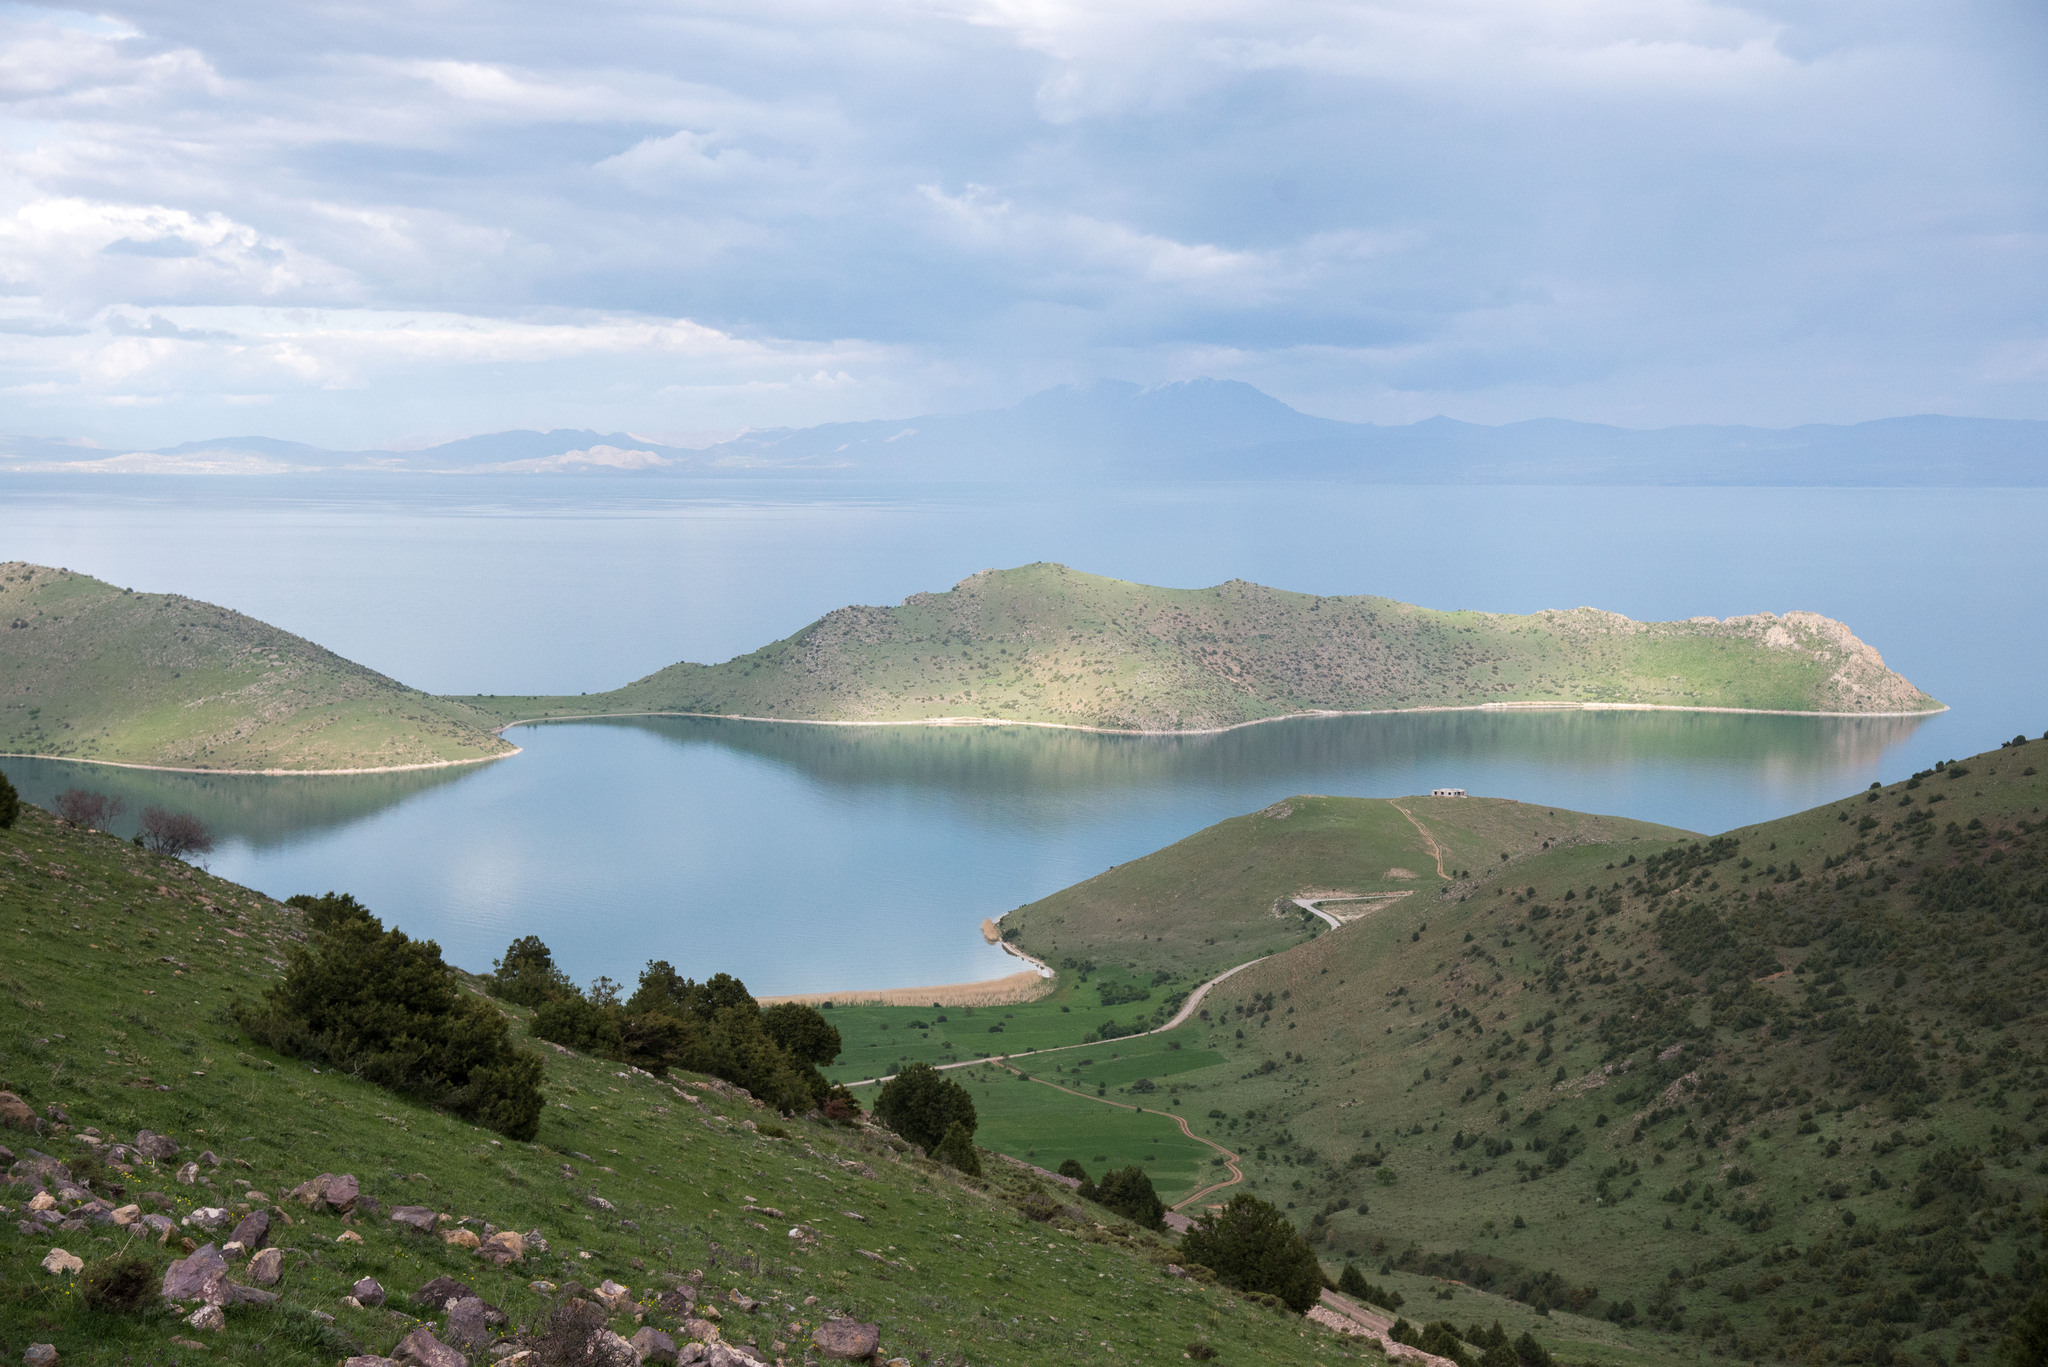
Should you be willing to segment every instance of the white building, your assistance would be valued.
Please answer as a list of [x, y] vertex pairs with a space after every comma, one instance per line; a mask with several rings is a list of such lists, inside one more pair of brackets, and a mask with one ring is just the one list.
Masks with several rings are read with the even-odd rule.
[[1469, 796], [1466, 789], [1452, 787], [1439, 787], [1432, 790], [1432, 797], [1448, 797], [1463, 798]]

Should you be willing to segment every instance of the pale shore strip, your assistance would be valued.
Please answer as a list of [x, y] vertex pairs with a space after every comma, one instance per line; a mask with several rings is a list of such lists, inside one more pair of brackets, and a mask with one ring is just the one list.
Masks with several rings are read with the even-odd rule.
[[[521, 726], [641, 717], [672, 717], [805, 726], [844, 727], [1025, 727], [1117, 736], [1169, 737], [1218, 735], [1254, 726], [1305, 719], [1471, 712], [1584, 711], [1638, 711], [1856, 719], [1895, 719], [1929, 717], [1951, 710], [1945, 703], [1927, 710], [1854, 712], [1593, 702], [1589, 703], [1528, 701], [1408, 708], [1340, 710], [1318, 709], [1279, 714], [1218, 727], [1175, 729], [1139, 729], [973, 716], [875, 720], [788, 718], [673, 710], [651, 710], [578, 714], [518, 719], [493, 727], [494, 735]], [[492, 762], [521, 754], [516, 744], [502, 754], [402, 765], [332, 769], [236, 769], [157, 765], [25, 752], [0, 752], [0, 758], [44, 759], [159, 772], [265, 776], [337, 776], [408, 772]]]
[[235, 776], [342, 776], [399, 773], [481, 764], [510, 758], [522, 753], [521, 748], [506, 741], [509, 748], [497, 754], [458, 759], [387, 766], [331, 769], [250, 769], [210, 768], [159, 765], [85, 758], [80, 756], [0, 752], [0, 758], [16, 758], [60, 761], [146, 771]]
[[1028, 1002], [1050, 993], [1053, 981], [1036, 971], [1027, 971], [977, 982], [902, 988], [870, 989], [758, 997], [763, 1007], [786, 1002], [819, 1007], [829, 1002], [836, 1006], [882, 1005], [924, 1007], [954, 1007], [1011, 1005]]
[[1384, 709], [1315, 709], [1278, 714], [1217, 727], [1169, 729], [1124, 728], [994, 717], [964, 716], [877, 720], [790, 718], [675, 710], [651, 710], [574, 714], [512, 720], [494, 728], [500, 733], [518, 726], [639, 717], [674, 717], [807, 726], [869, 727], [1027, 727], [1119, 736], [1194, 736], [1217, 735], [1264, 724], [1314, 718], [1410, 715], [1428, 713], [1554, 711], [1640, 711], [1858, 719], [1891, 719], [1928, 717], [1950, 710], [1947, 704], [1915, 711], [1820, 711], [1634, 703], [1526, 701]]

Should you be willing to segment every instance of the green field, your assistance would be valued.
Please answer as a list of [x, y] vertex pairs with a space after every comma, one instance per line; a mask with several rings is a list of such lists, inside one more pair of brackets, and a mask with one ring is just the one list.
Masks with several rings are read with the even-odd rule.
[[788, 638], [718, 665], [679, 663], [617, 690], [584, 696], [467, 697], [461, 700], [504, 721], [610, 713], [679, 712], [788, 719], [899, 722], [948, 717], [991, 718], [1125, 730], [1196, 731], [1318, 710], [1359, 711], [1520, 703], [1614, 704], [1865, 713], [1935, 711], [1940, 705], [1892, 672], [1842, 625], [1811, 614], [1644, 624], [1588, 608], [1523, 616], [1427, 609], [1372, 596], [1318, 597], [1236, 581], [1198, 591], [1157, 588], [1039, 564], [974, 575], [948, 592], [916, 594], [897, 607], [844, 607]]
[[437, 764], [510, 754], [514, 748], [493, 733], [491, 721], [468, 705], [420, 693], [287, 632], [223, 608], [174, 595], [138, 593], [67, 571], [9, 561], [0, 571], [0, 752], [196, 769], [313, 771]]
[[[224, 1008], [265, 989], [302, 931], [298, 914], [258, 894], [109, 837], [68, 829], [31, 807], [0, 839], [0, 928], [8, 938], [0, 978], [0, 1081], [36, 1108], [65, 1107], [70, 1132], [3, 1136], [18, 1157], [34, 1147], [78, 1162], [103, 1195], [183, 1217], [200, 1207], [281, 1207], [293, 1222], [272, 1241], [288, 1250], [276, 1306], [231, 1306], [223, 1332], [192, 1331], [163, 1308], [125, 1312], [87, 1307], [74, 1279], [39, 1266], [53, 1245], [95, 1264], [127, 1252], [147, 1259], [153, 1279], [180, 1250], [103, 1225], [29, 1236], [15, 1228], [21, 1202], [0, 1228], [0, 1353], [16, 1361], [30, 1342], [56, 1343], [66, 1363], [194, 1361], [173, 1336], [203, 1339], [209, 1360], [326, 1365], [357, 1351], [388, 1352], [416, 1320], [340, 1303], [357, 1277], [376, 1276], [402, 1308], [410, 1291], [437, 1274], [464, 1279], [519, 1326], [539, 1327], [553, 1302], [531, 1282], [628, 1285], [650, 1324], [677, 1327], [651, 1300], [695, 1268], [725, 1310], [724, 1337], [795, 1362], [823, 1317], [836, 1311], [881, 1323], [883, 1350], [921, 1364], [1172, 1361], [1197, 1340], [1216, 1347], [1221, 1364], [1331, 1364], [1365, 1351], [1289, 1314], [1165, 1272], [1172, 1246], [1094, 1207], [1028, 1220], [1016, 1204], [1044, 1184], [991, 1157], [988, 1181], [972, 1181], [917, 1156], [884, 1131], [775, 1118], [719, 1085], [708, 1091], [543, 1046], [548, 1106], [537, 1143], [509, 1142], [352, 1078], [269, 1053], [243, 1038]], [[313, 1213], [282, 1195], [320, 1172], [350, 1172], [387, 1207], [408, 1202], [545, 1236], [550, 1247], [505, 1270], [385, 1220]], [[80, 1133], [127, 1140], [144, 1126], [172, 1136], [188, 1159], [210, 1149], [224, 1161], [183, 1187], [167, 1162], [123, 1173], [90, 1162]], [[1173, 1174], [1190, 1164], [1185, 1143], [1153, 1145], [1147, 1128], [1088, 1149]], [[995, 1131], [1037, 1122], [1009, 1101], [1044, 1088], [1005, 1077], [972, 1082]], [[764, 1302], [752, 1315], [723, 1300], [732, 1290]], [[612, 1327], [630, 1335], [635, 1316], [618, 1313]]]
[[[1287, 948], [1219, 986], [1196, 1021], [1108, 1064], [1103, 1044], [1020, 1063], [1114, 1098], [1139, 1073], [1165, 1083], [1149, 1103], [1185, 1113], [1197, 1132], [1244, 1154], [1249, 1187], [1290, 1210], [1327, 1255], [1515, 1301], [1522, 1312], [1580, 1310], [1595, 1361], [1704, 1354], [1861, 1362], [1900, 1352], [1943, 1363], [1989, 1352], [2006, 1315], [2043, 1283], [2035, 1211], [2048, 1191], [2041, 1122], [2048, 1105], [2048, 819], [2047, 743], [2038, 741], [1729, 835], [1727, 844], [1510, 804], [1402, 799], [1471, 878]], [[1345, 818], [1352, 799], [1289, 800], [1293, 815], [1241, 817], [1008, 917], [1031, 951], [1055, 955], [1084, 932], [1097, 952], [1186, 963], [1276, 887], [1410, 857], [1392, 823]], [[1065, 1096], [1018, 1087], [1069, 1147], [1088, 1149], [1088, 1115]], [[1046, 1147], [1028, 1114], [995, 1140]], [[1317, 821], [1358, 832], [1360, 850], [1315, 829]], [[1312, 817], [1291, 842], [1270, 839], [1276, 829]], [[1166, 1075], [1169, 1044], [1190, 1067]]]

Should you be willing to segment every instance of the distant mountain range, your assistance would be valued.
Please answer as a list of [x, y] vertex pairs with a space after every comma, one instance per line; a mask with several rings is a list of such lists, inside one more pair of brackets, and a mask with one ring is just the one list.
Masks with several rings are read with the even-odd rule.
[[968, 413], [752, 431], [701, 450], [665, 445], [622, 433], [513, 431], [470, 437], [415, 451], [339, 451], [265, 437], [221, 438], [143, 452], [115, 452], [57, 439], [0, 439], [0, 471], [255, 475], [323, 472], [481, 474], [586, 474], [659, 479], [720, 477], [1082, 483], [1241, 480], [1316, 480], [1400, 484], [1541, 484], [1929, 486], [2041, 486], [2048, 483], [2048, 421], [1920, 415], [1848, 425], [1813, 424], [1787, 429], [1700, 425], [1641, 430], [1548, 418], [1490, 427], [1439, 417], [1399, 427], [1311, 417], [1244, 383], [1203, 379], [1149, 387], [1109, 380], [1046, 390], [1012, 407]]

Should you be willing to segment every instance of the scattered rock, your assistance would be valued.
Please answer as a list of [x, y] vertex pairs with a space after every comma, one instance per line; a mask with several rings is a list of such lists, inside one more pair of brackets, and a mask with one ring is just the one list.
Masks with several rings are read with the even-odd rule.
[[268, 1240], [271, 1223], [270, 1211], [258, 1209], [243, 1218], [235, 1227], [231, 1235], [231, 1240], [242, 1245], [245, 1252], [253, 1253], [264, 1247]]
[[188, 1186], [196, 1184], [199, 1169], [197, 1162], [187, 1162], [176, 1171], [176, 1182]]
[[187, 1226], [196, 1226], [210, 1232], [219, 1230], [230, 1222], [230, 1212], [223, 1208], [215, 1207], [201, 1207], [195, 1209], [180, 1222]]
[[879, 1347], [879, 1325], [846, 1318], [834, 1318], [828, 1320], [814, 1332], [812, 1342], [824, 1357], [843, 1360], [864, 1359], [876, 1353]]
[[550, 1250], [549, 1244], [539, 1229], [527, 1231], [523, 1237], [525, 1251], [542, 1255], [547, 1254]]
[[209, 1346], [199, 1341], [175, 1335], [170, 1338], [170, 1342], [173, 1346], [194, 1351], [210, 1351]]
[[445, 1332], [450, 1340], [458, 1346], [471, 1349], [489, 1348], [496, 1338], [487, 1319], [489, 1307], [477, 1297], [470, 1296], [451, 1301], [446, 1307], [447, 1319]]
[[83, 1269], [83, 1260], [61, 1248], [52, 1248], [42, 1261], [42, 1267], [52, 1275], [75, 1274]]
[[667, 1364], [676, 1363], [678, 1359], [677, 1347], [669, 1335], [651, 1327], [643, 1327], [634, 1334], [629, 1342], [640, 1363], [644, 1364], [649, 1362]]
[[190, 1315], [186, 1320], [186, 1324], [195, 1329], [207, 1331], [219, 1331], [225, 1327], [225, 1315], [219, 1306], [209, 1304], [201, 1307]]
[[342, 1360], [341, 1367], [398, 1367], [391, 1358], [374, 1355], [355, 1355]]
[[261, 1249], [249, 1263], [249, 1276], [256, 1284], [264, 1286], [274, 1285], [280, 1280], [283, 1250], [273, 1247]]
[[621, 1312], [630, 1308], [634, 1302], [630, 1289], [608, 1278], [590, 1294], [608, 1309], [614, 1312]]
[[474, 1231], [459, 1227], [445, 1232], [442, 1237], [449, 1245], [472, 1249], [479, 1248], [482, 1241]]
[[352, 1286], [351, 1295], [361, 1306], [373, 1308], [382, 1306], [386, 1299], [386, 1291], [374, 1277], [364, 1277]]
[[686, 1286], [661, 1293], [656, 1299], [656, 1307], [667, 1314], [681, 1318], [689, 1315], [695, 1303], [695, 1289]]
[[684, 1320], [682, 1325], [683, 1331], [691, 1340], [704, 1343], [716, 1342], [720, 1336], [720, 1330], [716, 1325], [704, 1319], [692, 1317]]
[[275, 1303], [279, 1298], [276, 1293], [252, 1287], [223, 1282], [221, 1286], [225, 1294], [224, 1304], [240, 1304], [267, 1305]]
[[743, 1350], [721, 1342], [708, 1343], [701, 1361], [708, 1367], [768, 1367], [761, 1359]]
[[530, 1290], [543, 1295], [552, 1295], [557, 1289], [557, 1284], [543, 1280], [536, 1280], [529, 1283]]
[[596, 1195], [592, 1195], [586, 1198], [586, 1203], [594, 1208], [608, 1212], [616, 1211], [616, 1206], [606, 1199]]
[[57, 1367], [60, 1361], [60, 1356], [53, 1344], [31, 1344], [25, 1351], [23, 1357], [24, 1367]]
[[27, 1207], [30, 1212], [37, 1212], [53, 1209], [58, 1203], [56, 1198], [47, 1191], [38, 1191], [30, 1200]]
[[317, 1210], [350, 1211], [356, 1206], [360, 1193], [357, 1181], [352, 1175], [325, 1173], [302, 1184], [292, 1191], [291, 1197]]
[[398, 1206], [393, 1209], [390, 1216], [391, 1221], [403, 1224], [423, 1232], [429, 1232], [434, 1228], [438, 1220], [436, 1213], [429, 1208], [421, 1206]]
[[348, 1243], [359, 1244], [363, 1243], [363, 1238], [356, 1230], [349, 1229], [336, 1236], [336, 1243]]
[[410, 1299], [412, 1304], [439, 1310], [456, 1300], [476, 1297], [475, 1289], [463, 1282], [446, 1276], [437, 1276], [413, 1293]]
[[632, 1344], [612, 1330], [603, 1328], [591, 1340], [590, 1356], [584, 1359], [595, 1367], [639, 1367], [640, 1359]]
[[41, 1124], [31, 1108], [14, 1093], [0, 1090], [0, 1124], [10, 1128], [36, 1133], [41, 1132]]
[[127, 1226], [137, 1223], [141, 1217], [140, 1205], [131, 1203], [120, 1207], [113, 1210], [110, 1215], [111, 1222], [118, 1226]]
[[750, 1313], [759, 1308], [761, 1302], [745, 1295], [735, 1287], [728, 1292], [727, 1301], [745, 1312]]
[[523, 1260], [525, 1244], [524, 1237], [514, 1231], [502, 1230], [491, 1235], [477, 1248], [478, 1256], [498, 1267], [502, 1267]]
[[393, 1351], [392, 1361], [405, 1367], [468, 1367], [467, 1359], [461, 1352], [441, 1342], [427, 1329], [423, 1327], [414, 1330], [403, 1339]]
[[223, 1159], [209, 1150], [201, 1153], [198, 1161], [214, 1168], [221, 1167]]
[[133, 1147], [141, 1155], [152, 1160], [162, 1161], [177, 1157], [179, 1147], [167, 1137], [146, 1129], [138, 1132]]
[[175, 1222], [169, 1217], [155, 1212], [141, 1216], [141, 1223], [158, 1234], [160, 1244], [166, 1242], [176, 1227]]
[[226, 1262], [216, 1247], [209, 1243], [187, 1257], [173, 1262], [165, 1272], [161, 1289], [164, 1298], [172, 1302], [205, 1299], [212, 1288], [226, 1275]]

